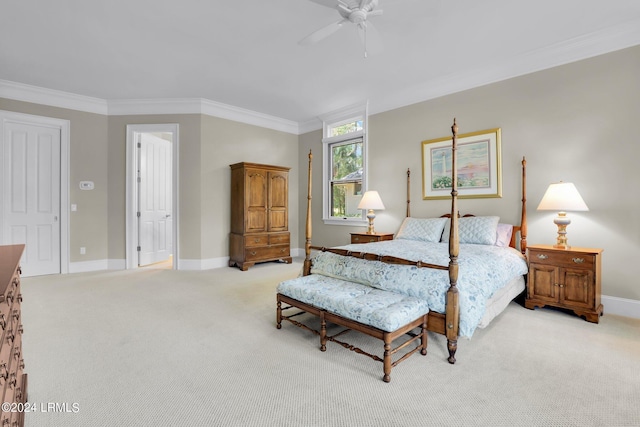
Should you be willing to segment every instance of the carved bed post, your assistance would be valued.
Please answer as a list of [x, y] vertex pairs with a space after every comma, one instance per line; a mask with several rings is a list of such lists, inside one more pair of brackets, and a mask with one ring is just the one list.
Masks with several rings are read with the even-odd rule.
[[410, 170], [408, 167], [407, 172], [407, 201], [406, 216], [407, 218], [411, 216], [410, 213]]
[[306, 224], [306, 229], [305, 254], [305, 258], [303, 266], [303, 276], [306, 276], [310, 274], [311, 266], [311, 249], [312, 227], [311, 205], [312, 195], [312, 152], [310, 149], [308, 156], [308, 188]]
[[449, 266], [449, 272], [450, 286], [446, 298], [446, 310], [445, 314], [446, 334], [447, 339], [449, 356], [448, 360], [450, 364], [455, 364], [455, 353], [457, 349], [457, 344], [459, 325], [459, 306], [458, 302], [459, 296], [457, 287], [458, 271], [459, 240], [458, 229], [457, 186], [457, 162], [456, 157], [458, 128], [455, 118], [451, 128], [452, 130], [452, 161], [451, 165], [452, 171], [452, 192], [451, 190], [452, 199], [450, 225], [449, 248], [450, 261]]
[[521, 219], [520, 242], [520, 252], [526, 255], [527, 241], [527, 224], [526, 201], [526, 160], [523, 156], [522, 165], [522, 196]]

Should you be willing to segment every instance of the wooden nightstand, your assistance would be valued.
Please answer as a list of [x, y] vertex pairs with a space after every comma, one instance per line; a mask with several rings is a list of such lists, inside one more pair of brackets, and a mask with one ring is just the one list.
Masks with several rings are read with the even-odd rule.
[[383, 241], [389, 240], [393, 240], [394, 234], [392, 233], [379, 233], [369, 234], [365, 232], [360, 233], [351, 233], [351, 244], [360, 243], [367, 243]]
[[529, 270], [525, 306], [530, 309], [547, 305], [568, 309], [572, 311], [579, 316], [584, 316], [588, 322], [598, 323], [603, 311], [603, 307], [601, 303], [601, 261], [603, 249], [573, 247], [569, 250], [557, 249], [550, 245], [530, 245], [528, 249]]

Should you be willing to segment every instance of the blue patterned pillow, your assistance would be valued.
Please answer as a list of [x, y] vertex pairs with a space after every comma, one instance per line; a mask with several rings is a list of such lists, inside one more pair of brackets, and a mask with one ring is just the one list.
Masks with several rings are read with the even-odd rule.
[[441, 238], [442, 234], [447, 218], [415, 218], [407, 217], [403, 222], [396, 236], [396, 239], [400, 239], [415, 240], [427, 242], [439, 242]]
[[[493, 245], [496, 243], [497, 229], [499, 218], [498, 216], [475, 216], [473, 217], [464, 217], [458, 219], [459, 243], [465, 243], [489, 245]], [[449, 242], [450, 220], [447, 218], [442, 238], [442, 242]]]

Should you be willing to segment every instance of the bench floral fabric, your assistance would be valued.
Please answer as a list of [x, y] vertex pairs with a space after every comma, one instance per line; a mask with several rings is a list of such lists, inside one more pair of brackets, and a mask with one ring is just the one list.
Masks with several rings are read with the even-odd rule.
[[331, 277], [314, 274], [279, 283], [278, 292], [297, 300], [359, 322], [388, 332], [392, 332], [429, 312], [426, 300], [398, 293], [386, 291], [362, 284]]

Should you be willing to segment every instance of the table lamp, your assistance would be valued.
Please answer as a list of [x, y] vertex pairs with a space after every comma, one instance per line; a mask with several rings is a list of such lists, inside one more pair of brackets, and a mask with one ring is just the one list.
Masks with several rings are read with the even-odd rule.
[[571, 249], [567, 242], [567, 235], [566, 228], [571, 222], [570, 218], [566, 216], [566, 211], [588, 211], [589, 209], [573, 183], [558, 182], [560, 183], [550, 184], [536, 210], [551, 210], [558, 211], [558, 215], [553, 221], [557, 225], [558, 229], [557, 243], [552, 247], [562, 249]]
[[375, 214], [374, 210], [384, 210], [385, 207], [377, 191], [367, 191], [362, 198], [357, 208], [360, 209], [364, 209], [368, 210], [367, 215], [369, 223], [367, 234], [375, 234], [374, 227], [374, 222]]

